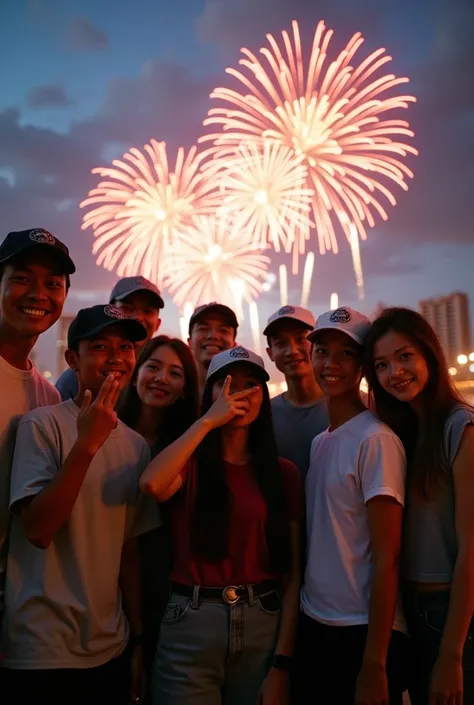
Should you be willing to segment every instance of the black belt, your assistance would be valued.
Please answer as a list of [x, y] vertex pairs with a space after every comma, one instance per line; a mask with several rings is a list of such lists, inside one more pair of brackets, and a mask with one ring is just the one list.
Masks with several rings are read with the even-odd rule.
[[267, 580], [254, 584], [250, 585], [239, 585], [241, 586], [232, 585], [222, 588], [191, 586], [172, 582], [171, 591], [187, 597], [194, 598], [197, 591], [198, 593], [198, 599], [217, 600], [221, 600], [228, 604], [235, 604], [241, 599], [249, 599], [250, 586], [254, 597], [257, 597], [270, 592], [276, 589], [280, 586], [280, 582], [273, 580]]

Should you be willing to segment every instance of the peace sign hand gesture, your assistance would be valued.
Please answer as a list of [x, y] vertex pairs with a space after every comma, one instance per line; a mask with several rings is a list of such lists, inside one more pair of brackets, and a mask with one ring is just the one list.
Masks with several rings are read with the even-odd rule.
[[204, 417], [207, 421], [211, 429], [215, 429], [224, 425], [230, 421], [236, 416], [244, 416], [248, 409], [248, 404], [247, 399], [259, 389], [258, 386], [251, 388], [232, 394], [229, 393], [232, 377], [227, 376], [217, 399], [205, 415]]
[[120, 392], [118, 384], [113, 375], [109, 375], [103, 384], [95, 400], [92, 403], [92, 395], [90, 390], [86, 390], [77, 421], [78, 440], [93, 456], [99, 450], [117, 424], [117, 415], [114, 409]]

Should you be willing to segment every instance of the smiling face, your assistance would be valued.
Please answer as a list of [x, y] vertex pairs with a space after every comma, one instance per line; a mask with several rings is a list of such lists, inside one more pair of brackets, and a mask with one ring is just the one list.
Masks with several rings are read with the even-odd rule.
[[271, 334], [268, 336], [269, 346], [267, 349], [267, 353], [276, 366], [278, 370], [284, 374], [286, 378], [294, 378], [305, 377], [312, 373], [311, 356], [311, 343], [306, 339], [309, 332], [307, 327], [291, 321], [283, 321], [271, 330]]
[[423, 392], [429, 380], [429, 369], [425, 357], [411, 339], [395, 331], [389, 331], [376, 342], [374, 349], [374, 366], [378, 381], [384, 390], [402, 402], [411, 403]]
[[168, 345], [163, 344], [154, 350], [149, 357], [141, 366], [138, 372], [136, 384], [138, 396], [143, 404], [156, 408], [164, 408], [170, 406], [183, 397], [186, 379], [185, 371], [182, 363], [176, 352]]
[[[246, 427], [253, 423], [259, 415], [262, 404], [263, 397], [262, 382], [258, 374], [254, 373], [251, 366], [244, 363], [238, 363], [229, 368], [228, 373], [232, 378], [229, 394], [231, 394], [255, 387], [258, 387], [258, 391], [250, 395], [244, 400], [246, 412], [244, 416], [236, 416], [227, 424], [233, 427]], [[213, 382], [212, 391], [212, 402], [214, 403], [218, 398], [225, 380], [225, 376]]]
[[70, 367], [75, 370], [78, 376], [80, 391], [89, 389], [94, 395], [98, 393], [108, 375], [113, 374], [118, 384], [119, 391], [123, 389], [130, 380], [134, 370], [135, 362], [135, 349], [134, 342], [126, 338], [123, 327], [119, 325], [110, 325], [90, 340], [81, 340], [77, 350], [66, 350], [66, 359]]
[[343, 332], [336, 330], [327, 330], [319, 333], [313, 344], [312, 355], [312, 362], [315, 379], [326, 396], [335, 397], [358, 391], [361, 379], [362, 348]]
[[114, 302], [114, 305], [121, 310], [122, 314], [127, 318], [132, 318], [140, 322], [145, 328], [147, 332], [146, 340], [140, 341], [140, 345], [151, 339], [158, 330], [161, 323], [160, 314], [160, 310], [157, 306], [157, 301], [155, 296], [148, 291], [138, 291], [131, 294], [122, 300]]
[[26, 253], [21, 258], [14, 258], [9, 262], [5, 263], [0, 283], [0, 317], [1, 325], [7, 327], [11, 332], [24, 338], [36, 338], [54, 325], [61, 315], [66, 296], [66, 275], [59, 272], [53, 261], [43, 253], [31, 251]]
[[197, 364], [207, 368], [211, 360], [218, 353], [230, 349], [235, 346], [236, 342], [235, 340], [236, 332], [224, 316], [216, 312], [211, 311], [202, 315], [193, 325], [188, 343], [192, 351]]

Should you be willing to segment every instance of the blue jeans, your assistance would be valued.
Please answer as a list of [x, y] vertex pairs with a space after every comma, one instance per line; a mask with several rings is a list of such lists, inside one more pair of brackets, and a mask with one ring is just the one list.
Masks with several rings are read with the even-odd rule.
[[162, 621], [159, 641], [154, 663], [152, 683], [152, 697], [154, 705], [255, 705], [258, 692], [269, 669], [276, 643], [279, 624], [280, 599], [276, 591], [255, 597], [231, 605], [222, 602], [198, 599], [197, 595], [192, 599], [172, 592]]
[[[449, 589], [440, 591], [419, 593], [407, 592], [404, 601], [405, 613], [410, 635], [410, 647], [409, 692], [412, 705], [428, 705], [428, 693], [433, 667], [437, 659], [448, 613], [450, 593]], [[474, 703], [474, 633], [472, 624], [465, 644], [463, 654], [464, 688], [464, 698], [463, 702], [467, 705]]]

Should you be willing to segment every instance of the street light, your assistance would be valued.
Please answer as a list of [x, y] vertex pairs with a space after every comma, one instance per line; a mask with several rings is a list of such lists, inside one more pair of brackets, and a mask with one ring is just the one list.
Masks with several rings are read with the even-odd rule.
[[464, 365], [467, 364], [468, 360], [468, 358], [466, 355], [462, 354], [457, 357], [457, 361], [460, 365]]
[[471, 352], [469, 355], [469, 361], [474, 362], [474, 352]]
[[451, 376], [455, 376], [457, 373], [457, 369], [453, 367], [450, 367], [448, 371]]

